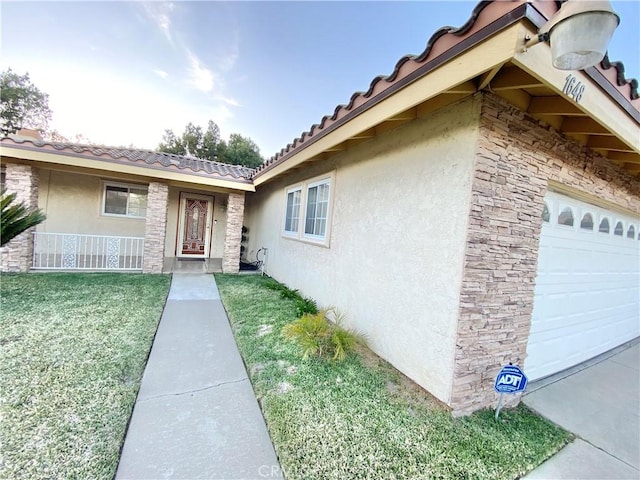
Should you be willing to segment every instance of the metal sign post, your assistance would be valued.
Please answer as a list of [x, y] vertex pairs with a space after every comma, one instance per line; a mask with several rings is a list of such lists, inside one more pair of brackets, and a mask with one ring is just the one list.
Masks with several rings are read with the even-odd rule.
[[495, 381], [494, 388], [499, 394], [498, 404], [496, 408], [495, 418], [497, 421], [502, 405], [503, 397], [504, 393], [514, 394], [525, 390], [527, 383], [527, 377], [518, 366], [509, 365], [503, 367], [497, 376]]

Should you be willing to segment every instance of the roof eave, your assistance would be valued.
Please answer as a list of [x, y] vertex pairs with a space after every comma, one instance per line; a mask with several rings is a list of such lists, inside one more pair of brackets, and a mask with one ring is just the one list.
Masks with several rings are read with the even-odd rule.
[[239, 178], [230, 178], [204, 172], [196, 172], [175, 168], [170, 169], [164, 166], [139, 163], [111, 158], [100, 158], [69, 152], [50, 151], [41, 148], [24, 145], [1, 143], [0, 148], [0, 158], [13, 158], [41, 164], [67, 166], [97, 172], [103, 175], [111, 172], [142, 177], [149, 177], [169, 181], [186, 183], [201, 186], [205, 186], [244, 191], [256, 191], [251, 179]]

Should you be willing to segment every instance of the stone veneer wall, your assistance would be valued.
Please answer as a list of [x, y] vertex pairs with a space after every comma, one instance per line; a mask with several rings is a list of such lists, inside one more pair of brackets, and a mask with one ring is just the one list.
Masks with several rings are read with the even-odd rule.
[[[29, 208], [38, 208], [38, 196], [39, 170], [28, 165], [10, 163], [6, 163], [5, 178], [5, 187], [7, 192], [16, 193], [16, 202], [21, 202]], [[14, 238], [0, 250], [0, 269], [5, 272], [27, 272], [31, 266], [33, 254], [33, 233], [36, 227], [32, 227]]]
[[145, 229], [145, 239], [143, 269], [143, 273], [162, 273], [167, 220], [168, 198], [168, 185], [151, 181], [148, 188], [147, 211]]
[[227, 219], [224, 248], [222, 263], [222, 269], [224, 273], [238, 273], [239, 269], [241, 240], [244, 217], [244, 213], [245, 193], [230, 193], [228, 198], [227, 213]]
[[[640, 212], [640, 181], [593, 151], [564, 137], [552, 128], [534, 119], [495, 95], [486, 93], [481, 112], [479, 143], [476, 150], [476, 161], [461, 294], [453, 384], [450, 404], [454, 415], [462, 415], [496, 403], [497, 395], [493, 389], [495, 377], [501, 366], [510, 363], [524, 365], [533, 305], [543, 199], [550, 179], [601, 199], [612, 202], [635, 212]], [[519, 396], [508, 396], [510, 405], [518, 404]]]

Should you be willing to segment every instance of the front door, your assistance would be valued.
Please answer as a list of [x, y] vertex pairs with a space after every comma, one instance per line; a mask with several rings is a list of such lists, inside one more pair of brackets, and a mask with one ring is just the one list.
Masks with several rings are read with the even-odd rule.
[[181, 196], [180, 208], [179, 233], [177, 251], [178, 257], [201, 258], [207, 258], [209, 255], [209, 250], [211, 238], [211, 221], [213, 206], [213, 198], [201, 195], [183, 193]]

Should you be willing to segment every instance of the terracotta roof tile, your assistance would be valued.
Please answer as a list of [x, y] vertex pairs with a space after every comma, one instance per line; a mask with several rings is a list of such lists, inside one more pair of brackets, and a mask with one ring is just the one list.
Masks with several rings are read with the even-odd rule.
[[[452, 39], [452, 37], [464, 37], [496, 21], [502, 16], [508, 16], [514, 21], [527, 15], [527, 9], [516, 10], [532, 2], [541, 7], [543, 11], [557, 11], [561, 2], [554, 4], [538, 0], [505, 2], [501, 1], [486, 0], [478, 3], [473, 10], [470, 17], [465, 24], [458, 28], [448, 26], [440, 28], [429, 39], [422, 53], [418, 55], [404, 55], [396, 64], [391, 74], [377, 76], [371, 82], [367, 92], [355, 92], [346, 105], [338, 105], [334, 110], [333, 114], [324, 116], [319, 123], [314, 125], [261, 165], [254, 172], [254, 178], [270, 168], [275, 164], [283, 161], [321, 132], [329, 129], [347, 115], [368, 102], [401, 80], [409, 80], [412, 74], [418, 76], [427, 72], [416, 72], [419, 68], [446, 52], [456, 45], [461, 39]], [[634, 79], [630, 80], [624, 79], [624, 68], [621, 62], [610, 63], [606, 56], [601, 65], [604, 70], [614, 67], [617, 71], [618, 87], [629, 84], [630, 90], [627, 96], [631, 102], [638, 98], [638, 81]], [[493, 11], [485, 15], [485, 9]], [[492, 9], [486, 9], [488, 5], [492, 5]]]
[[629, 79], [625, 78], [625, 70], [623, 62], [616, 61], [612, 62], [610, 61], [607, 53], [602, 61], [600, 65], [603, 70], [608, 70], [612, 68], [616, 69], [616, 82], [619, 87], [623, 87], [629, 84], [630, 91], [629, 95], [632, 100], [635, 100], [639, 98], [638, 87], [638, 80], [634, 78]]
[[175, 169], [187, 173], [204, 174], [219, 177], [226, 177], [227, 179], [246, 182], [251, 180], [253, 173], [253, 169], [242, 166], [228, 164], [191, 157], [147, 150], [113, 147], [51, 142], [14, 136], [1, 139], [1, 143], [9, 145], [11, 143], [20, 148], [54, 151], [95, 159], [123, 161], [157, 167], [163, 167], [169, 169]]

